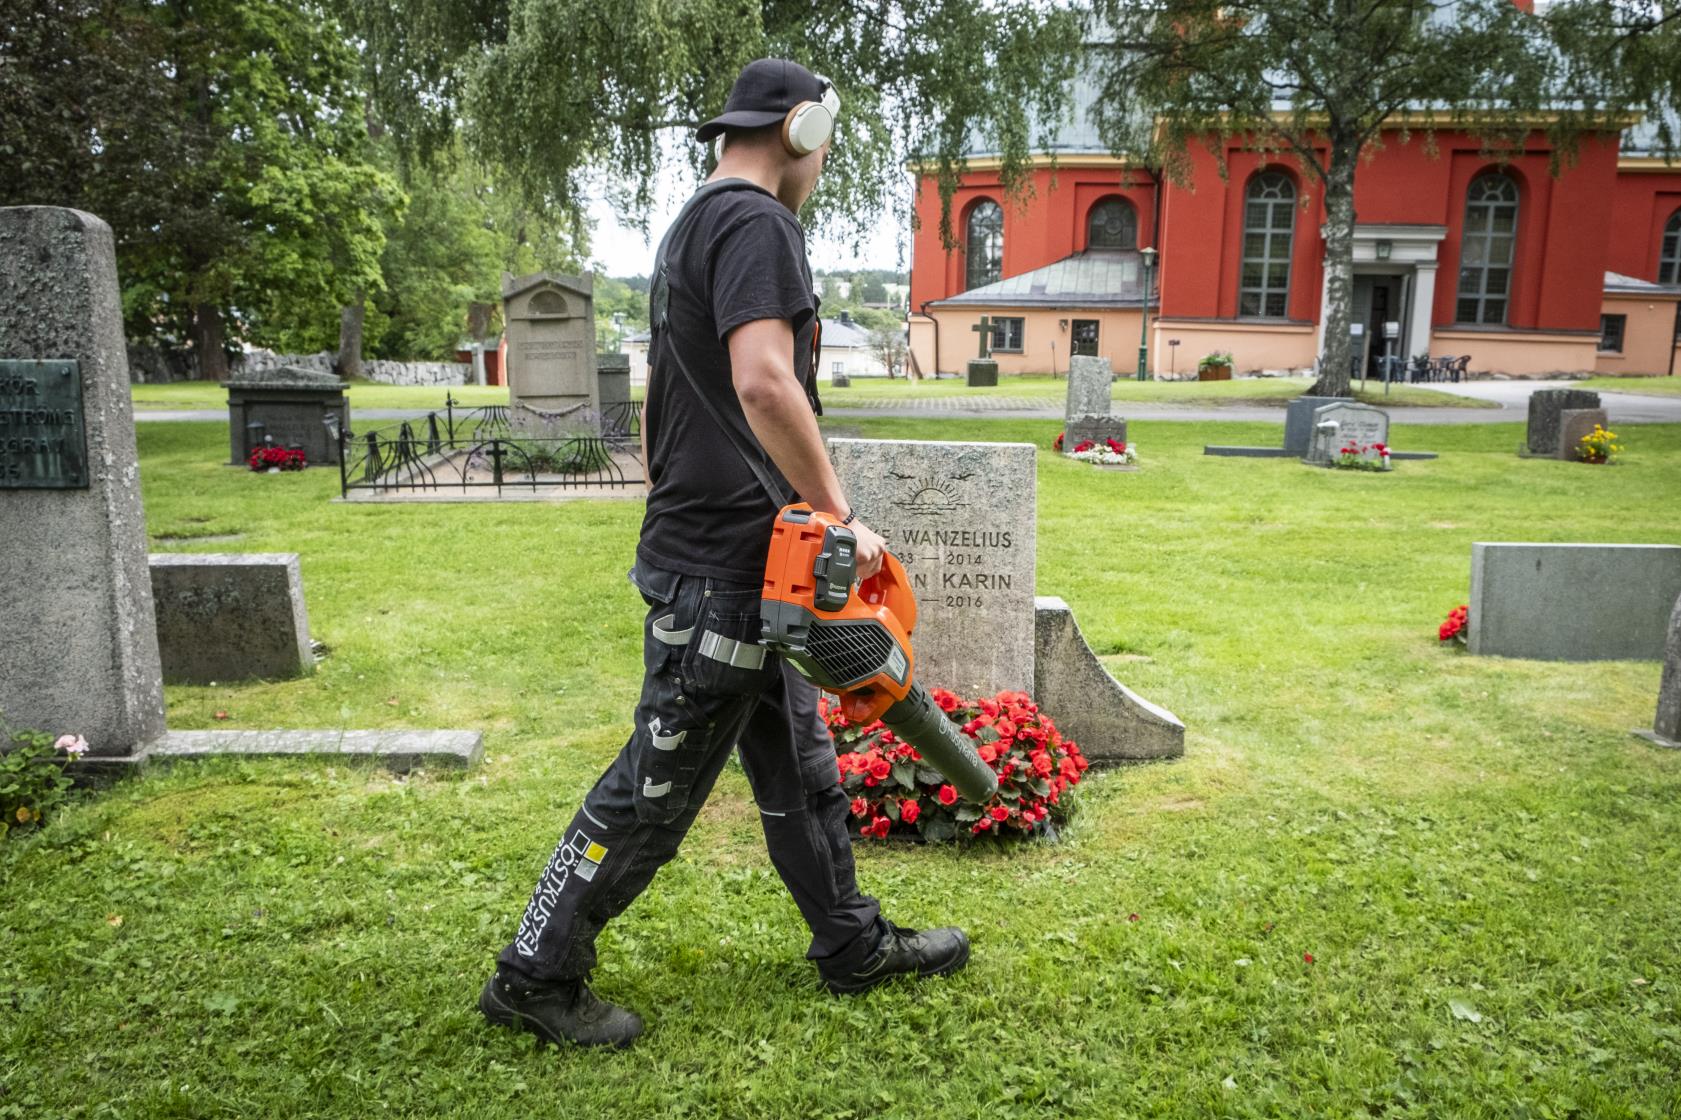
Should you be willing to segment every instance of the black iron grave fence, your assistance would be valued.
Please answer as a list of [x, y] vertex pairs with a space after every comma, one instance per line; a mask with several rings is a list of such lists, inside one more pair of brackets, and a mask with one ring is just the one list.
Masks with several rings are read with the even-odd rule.
[[509, 405], [493, 405], [463, 410], [449, 393], [444, 410], [358, 432], [347, 429], [341, 436], [341, 496], [349, 498], [353, 492], [380, 492], [393, 495], [495, 490], [498, 495], [509, 489], [542, 490], [612, 490], [641, 482], [641, 465], [638, 458], [640, 408], [636, 401], [614, 404], [595, 416], [580, 414], [576, 418], [601, 434], [562, 433], [550, 436], [523, 433], [513, 424]]

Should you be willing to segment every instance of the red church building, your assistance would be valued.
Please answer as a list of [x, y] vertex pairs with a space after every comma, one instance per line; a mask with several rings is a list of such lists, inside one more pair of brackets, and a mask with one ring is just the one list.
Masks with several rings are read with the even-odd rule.
[[[1209, 352], [1230, 351], [1238, 371], [1310, 370], [1319, 354], [1324, 282], [1323, 195], [1292, 159], [1227, 146], [1224, 179], [1211, 152], [1193, 150], [1191, 179], [1183, 187], [1107, 154], [1082, 110], [1039, 157], [1024, 198], [1012, 199], [1001, 189], [996, 154], [974, 151], [951, 205], [957, 248], [948, 251], [939, 238], [940, 197], [932, 174], [919, 175], [911, 281], [910, 346], [918, 373], [957, 373], [977, 353], [979, 320], [990, 320], [992, 352], [1003, 372], [1062, 372], [1071, 353], [1105, 355], [1120, 374], [1136, 369], [1145, 301], [1145, 250], [1156, 249], [1146, 343], [1148, 369], [1158, 376], [1185, 376]], [[1499, 162], [1471, 135], [1438, 132], [1429, 148], [1422, 136], [1390, 132], [1357, 172], [1354, 307], [1357, 352], [1370, 369], [1386, 348], [1401, 358], [1469, 355], [1470, 371], [1533, 377], [1558, 372], [1663, 374], [1677, 368], [1681, 321], [1681, 168], [1654, 155], [1650, 130], [1637, 125], [1621, 133], [1586, 138], [1569, 168], [1554, 178], [1544, 135], [1532, 133], [1521, 154]]]

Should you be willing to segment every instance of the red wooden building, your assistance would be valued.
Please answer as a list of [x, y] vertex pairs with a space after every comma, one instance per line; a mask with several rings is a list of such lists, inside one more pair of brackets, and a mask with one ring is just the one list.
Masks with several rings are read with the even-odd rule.
[[[1136, 368], [1145, 294], [1142, 249], [1158, 250], [1147, 335], [1149, 369], [1182, 377], [1209, 351], [1231, 351], [1238, 371], [1311, 369], [1319, 349], [1324, 278], [1323, 199], [1294, 160], [1227, 147], [1225, 178], [1208, 151], [1193, 152], [1191, 182], [1176, 186], [1106, 154], [1082, 110], [1041, 157], [1023, 198], [1014, 201], [1001, 190], [996, 156], [974, 151], [952, 206], [958, 246], [949, 252], [938, 237], [940, 200], [932, 175], [919, 178], [911, 283], [911, 349], [919, 372], [959, 372], [977, 351], [976, 327], [982, 315], [992, 320], [992, 349], [1004, 372], [1062, 371], [1071, 352], [1105, 355], [1121, 373]], [[1423, 136], [1388, 132], [1357, 172], [1354, 313], [1358, 352], [1370, 368], [1388, 347], [1399, 357], [1470, 355], [1470, 370], [1534, 376], [1555, 372], [1666, 373], [1677, 363], [1681, 270], [1681, 164], [1667, 164], [1650, 152], [1650, 131], [1638, 126], [1583, 141], [1569, 170], [1552, 177], [1545, 137], [1536, 131], [1517, 156], [1498, 162], [1470, 135], [1439, 132], [1428, 149]]]

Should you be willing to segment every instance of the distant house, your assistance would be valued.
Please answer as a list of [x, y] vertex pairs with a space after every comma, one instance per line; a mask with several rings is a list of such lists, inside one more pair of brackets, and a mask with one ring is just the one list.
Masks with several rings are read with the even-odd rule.
[[[848, 312], [843, 311], [835, 318], [824, 317], [821, 321], [821, 348], [817, 371], [821, 381], [829, 381], [836, 372], [852, 377], [886, 376], [886, 368], [873, 351], [869, 331], [853, 320]], [[648, 358], [651, 336], [646, 330], [626, 335], [623, 348], [630, 358], [632, 386], [645, 386], [647, 381]]]
[[623, 342], [623, 349], [628, 354], [630, 362], [630, 378], [632, 386], [645, 386], [647, 382], [648, 355], [652, 334], [648, 331], [637, 331], [626, 335]]
[[886, 368], [874, 351], [869, 331], [853, 320], [848, 312], [842, 310], [836, 318], [822, 317], [818, 376], [820, 380], [829, 381], [838, 373], [849, 377], [868, 376], [882, 377], [887, 375]]

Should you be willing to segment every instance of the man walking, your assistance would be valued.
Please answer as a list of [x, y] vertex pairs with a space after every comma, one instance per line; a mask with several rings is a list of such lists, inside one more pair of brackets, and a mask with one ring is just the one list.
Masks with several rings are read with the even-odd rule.
[[742, 70], [722, 114], [698, 129], [698, 141], [724, 137], [718, 168], [680, 213], [661, 244], [651, 288], [653, 341], [642, 431], [651, 490], [632, 577], [649, 608], [644, 625], [644, 680], [632, 735], [569, 823], [479, 1004], [487, 1020], [556, 1041], [627, 1046], [643, 1029], [637, 1014], [598, 999], [587, 986], [599, 930], [631, 902], [675, 852], [736, 745], [758, 807], [771, 860], [812, 932], [808, 957], [831, 992], [859, 993], [897, 974], [940, 975], [961, 969], [970, 954], [966, 936], [954, 927], [918, 933], [886, 922], [855, 882], [847, 800], [839, 785], [833, 745], [817, 713], [815, 688], [759, 643], [759, 594], [774, 514], [795, 499], [845, 518], [856, 533], [859, 578], [879, 569], [884, 541], [854, 517], [828, 460], [815, 418], [819, 312], [797, 214], [813, 190], [827, 154], [840, 102], [830, 83], [791, 61], [759, 59]]

